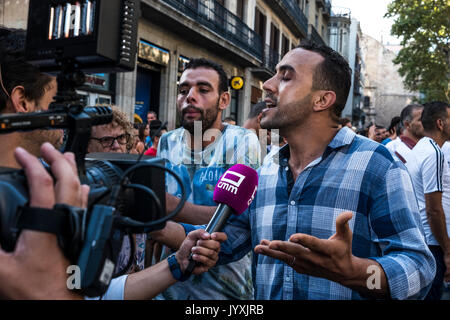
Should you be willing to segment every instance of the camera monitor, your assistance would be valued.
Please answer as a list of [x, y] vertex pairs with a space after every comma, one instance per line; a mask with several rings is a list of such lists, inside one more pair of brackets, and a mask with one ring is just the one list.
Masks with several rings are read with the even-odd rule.
[[42, 72], [50, 72], [59, 71], [62, 59], [72, 59], [77, 65], [77, 69], [85, 71], [100, 72], [134, 71], [137, 47], [137, 27], [139, 15], [139, 0], [30, 0], [26, 47], [27, 60], [40, 67]]

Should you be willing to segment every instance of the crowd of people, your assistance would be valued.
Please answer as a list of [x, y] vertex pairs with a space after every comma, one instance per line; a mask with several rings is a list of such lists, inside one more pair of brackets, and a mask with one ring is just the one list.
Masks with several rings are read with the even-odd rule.
[[[407, 106], [388, 129], [372, 124], [364, 136], [356, 133], [350, 121], [341, 118], [351, 84], [351, 71], [346, 60], [330, 48], [305, 41], [287, 53], [278, 64], [275, 75], [264, 83], [265, 99], [252, 107], [243, 127], [223, 118], [231, 99], [228, 87], [228, 77], [220, 64], [204, 58], [193, 58], [187, 63], [179, 81], [176, 106], [180, 115], [180, 128], [169, 131], [154, 113], [149, 113], [146, 124], [132, 124], [118, 108], [113, 107], [113, 122], [92, 127], [87, 152], [143, 153], [165, 159], [166, 165], [180, 177], [187, 195], [187, 201], [180, 212], [162, 229], [146, 234], [135, 234], [131, 244], [125, 237], [116, 268], [125, 268], [132, 252], [133, 263], [126, 274], [113, 280], [103, 299], [215, 300], [232, 299], [290, 300], [295, 299], [440, 299], [445, 281], [450, 281], [450, 242], [447, 227], [450, 223], [450, 172], [443, 149], [450, 138], [450, 106], [442, 102]], [[52, 209], [56, 202], [86, 209], [89, 188], [79, 183], [73, 154], [56, 151], [63, 141], [63, 130], [38, 130], [31, 132], [17, 132], [0, 136], [4, 151], [0, 157], [0, 167], [24, 168], [29, 183], [30, 207]], [[83, 298], [67, 289], [65, 279], [68, 262], [58, 246], [55, 235], [24, 230], [13, 253], [0, 250], [0, 296], [6, 298]], [[57, 91], [57, 81], [26, 62], [22, 49], [3, 45], [19, 40], [20, 32], [4, 31], [0, 55], [0, 110], [1, 114], [33, 112], [47, 109]], [[237, 162], [257, 169], [259, 178], [258, 189], [248, 209], [240, 215], [230, 217], [222, 231], [211, 234], [203, 232], [218, 206], [213, 200], [214, 188], [222, 174]], [[166, 211], [171, 212], [178, 205], [182, 190], [174, 178], [166, 176]], [[185, 274], [191, 252], [197, 264], [191, 277]], [[45, 170], [38, 157], [52, 169], [53, 177]]]

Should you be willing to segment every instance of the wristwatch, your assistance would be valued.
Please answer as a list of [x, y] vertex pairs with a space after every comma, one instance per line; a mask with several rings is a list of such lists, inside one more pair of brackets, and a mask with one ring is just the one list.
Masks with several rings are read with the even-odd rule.
[[175, 253], [173, 253], [167, 258], [169, 266], [171, 272], [173, 277], [177, 280], [181, 282], [183, 282], [189, 279], [190, 275], [184, 275], [181, 270], [180, 266], [176, 258]]

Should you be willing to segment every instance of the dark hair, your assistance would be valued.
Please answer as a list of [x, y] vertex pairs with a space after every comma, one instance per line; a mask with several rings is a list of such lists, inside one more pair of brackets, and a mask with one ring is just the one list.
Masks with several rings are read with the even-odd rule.
[[145, 123], [139, 123], [138, 132], [138, 136], [141, 141], [145, 143], [145, 131], [147, 124]]
[[[164, 124], [159, 120], [154, 120], [152, 121], [151, 121], [149, 126], [150, 130], [150, 136], [156, 137], [160, 137], [162, 135], [161, 131], [163, 130], [167, 130], [167, 127], [162, 125]], [[158, 135], [155, 135], [155, 134], [161, 127], [161, 130]]]
[[232, 117], [231, 116], [229, 117], [224, 118], [223, 122], [224, 120], [224, 122], [229, 121], [237, 121]]
[[215, 70], [218, 74], [219, 78], [219, 84], [218, 86], [219, 94], [221, 94], [228, 91], [228, 77], [222, 66], [210, 60], [203, 58], [194, 58], [189, 61], [186, 65], [184, 70], [191, 69], [196, 69], [201, 67], [208, 68]]
[[404, 126], [405, 124], [405, 122], [411, 122], [413, 115], [414, 110], [423, 108], [423, 105], [419, 104], [409, 104], [411, 105], [407, 105], [401, 112], [400, 116], [402, 125]]
[[391, 122], [388, 128], [388, 130], [392, 135], [395, 131], [395, 133], [399, 134], [401, 129], [401, 118], [398, 116], [396, 116], [391, 119]]
[[337, 52], [325, 45], [319, 45], [309, 40], [303, 40], [297, 48], [315, 52], [321, 55], [325, 59], [316, 68], [313, 77], [313, 82], [312, 86], [313, 90], [327, 90], [334, 91], [336, 95], [336, 100], [332, 109], [332, 113], [336, 118], [340, 118], [346, 103], [351, 84], [352, 71], [347, 61]]
[[247, 118], [250, 119], [257, 117], [266, 107], [266, 102], [262, 101], [251, 106], [251, 108]]
[[16, 29], [0, 28], [0, 61], [2, 82], [6, 92], [0, 87], [0, 113], [5, 108], [10, 94], [16, 86], [24, 86], [25, 99], [38, 102], [43, 96], [48, 88], [49, 83], [54, 79], [51, 76], [41, 73], [39, 69], [26, 61], [25, 56], [25, 31], [20, 29]]
[[375, 128], [378, 129], [386, 129], [384, 126], [380, 125], [376, 125]]
[[439, 119], [447, 119], [447, 110], [450, 106], [448, 103], [437, 101], [433, 102], [429, 102], [424, 104], [424, 108], [422, 113], [421, 120], [423, 126], [425, 130], [429, 131], [433, 131], [437, 129], [436, 122]]

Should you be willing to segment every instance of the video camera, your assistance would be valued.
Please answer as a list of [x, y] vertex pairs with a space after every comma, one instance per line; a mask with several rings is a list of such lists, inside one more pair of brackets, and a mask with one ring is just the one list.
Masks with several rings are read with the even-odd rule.
[[[128, 235], [133, 245], [131, 234], [144, 233], [163, 228], [166, 222], [180, 211], [187, 199], [181, 179], [172, 171], [166, 168], [162, 159], [139, 155], [110, 153], [86, 154], [92, 126], [106, 124], [112, 122], [112, 111], [110, 107], [84, 107], [74, 88], [84, 83], [84, 71], [97, 72], [118, 72], [134, 70], [137, 50], [137, 24], [139, 13], [139, 0], [30, 0], [26, 47], [27, 62], [38, 66], [42, 72], [57, 72], [58, 94], [48, 111], [0, 116], [0, 134], [39, 129], [67, 129], [68, 137], [65, 151], [71, 151], [75, 153], [80, 182], [90, 185], [90, 191], [87, 211], [57, 203], [52, 214], [43, 214], [28, 207], [29, 198], [26, 178], [22, 170], [0, 168], [0, 244], [5, 251], [13, 251], [21, 230], [26, 229], [55, 233], [62, 250], [71, 263], [79, 266], [81, 273], [81, 293], [91, 297], [102, 295], [107, 289], [111, 279], [121, 273], [113, 275], [124, 235]], [[167, 215], [165, 211], [165, 173], [173, 175], [182, 188], [182, 198], [175, 210]], [[134, 257], [132, 251], [128, 265]]]

